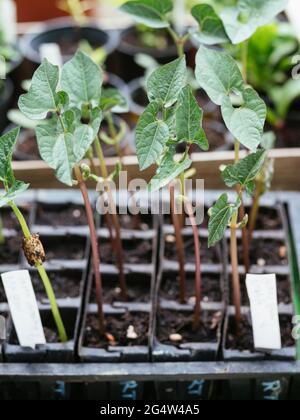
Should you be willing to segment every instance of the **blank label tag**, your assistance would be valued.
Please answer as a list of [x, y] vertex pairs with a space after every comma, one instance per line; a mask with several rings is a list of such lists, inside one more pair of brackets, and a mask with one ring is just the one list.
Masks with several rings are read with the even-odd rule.
[[258, 275], [248, 274], [246, 280], [247, 289], [250, 301], [254, 339], [254, 345], [257, 350], [277, 350], [281, 349], [281, 339], [279, 319], [276, 280], [276, 275]]
[[20, 346], [34, 349], [38, 345], [46, 344], [46, 341], [43, 329], [40, 315], [30, 276], [29, 272], [26, 270], [7, 272], [1, 275], [11, 314], [13, 321], [20, 345]]
[[45, 58], [47, 58], [47, 59], [51, 64], [59, 66], [61, 68], [63, 64], [63, 61], [60, 48], [58, 44], [54, 43], [45, 43], [41, 45], [39, 49], [41, 61]]
[[0, 316], [0, 344], [4, 342], [6, 338], [6, 319], [2, 316]]

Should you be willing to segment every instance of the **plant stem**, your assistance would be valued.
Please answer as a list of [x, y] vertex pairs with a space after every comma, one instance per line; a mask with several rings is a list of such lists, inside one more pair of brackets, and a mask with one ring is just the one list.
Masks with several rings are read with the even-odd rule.
[[115, 150], [118, 157], [122, 160], [122, 156], [123, 158], [119, 144], [117, 140], [117, 132], [114, 123], [113, 118], [111, 112], [108, 112], [106, 116], [106, 119], [108, 124], [109, 134], [112, 139], [113, 139], [114, 143]]
[[5, 239], [3, 229], [4, 228], [3, 221], [1, 214], [0, 215], [0, 245], [4, 245], [5, 243]]
[[242, 43], [242, 72], [243, 78], [245, 83], [247, 83], [248, 77], [248, 40], [247, 40]]
[[[109, 182], [107, 186], [108, 187], [107, 192], [109, 200], [110, 211], [114, 229], [115, 233], [115, 238], [111, 238], [115, 241], [115, 246], [117, 261], [119, 272], [119, 279], [122, 296], [124, 300], [127, 300], [127, 292], [126, 281], [124, 271], [124, 256], [122, 244], [121, 233], [121, 229], [117, 213], [116, 207], [111, 190]], [[97, 155], [99, 160], [102, 177], [105, 179], [108, 179], [108, 172], [101, 144], [98, 135], [95, 140], [95, 146]]]
[[252, 205], [249, 221], [249, 241], [253, 240], [252, 239], [254, 230], [255, 230], [257, 219], [260, 203], [260, 198], [262, 194], [262, 190], [263, 188], [260, 182], [258, 182], [256, 188], [256, 190]]
[[241, 300], [240, 281], [238, 265], [238, 258], [237, 235], [237, 229], [236, 227], [238, 219], [238, 213], [236, 212], [233, 217], [231, 223], [231, 231], [230, 252], [231, 256], [232, 276], [233, 301], [234, 302], [235, 310], [236, 329], [238, 334], [240, 329], [241, 317]]
[[189, 37], [189, 35], [188, 34], [182, 37], [178, 36], [174, 30], [170, 27], [167, 28], [167, 29], [173, 40], [177, 48], [178, 58], [183, 57], [185, 53], [184, 51], [185, 47], [185, 43], [186, 43]]
[[180, 221], [179, 216], [176, 211], [175, 196], [175, 189], [174, 184], [170, 184], [169, 190], [170, 192], [170, 204], [171, 214], [175, 232], [176, 245], [179, 264], [179, 291], [180, 303], [182, 304], [186, 303], [186, 283], [185, 262], [185, 255], [184, 244], [181, 232], [181, 225]]
[[85, 206], [86, 212], [90, 233], [91, 244], [93, 257], [93, 261], [95, 281], [96, 295], [96, 299], [98, 307], [99, 325], [100, 332], [103, 336], [105, 333], [105, 323], [103, 309], [103, 294], [102, 281], [100, 269], [100, 258], [98, 249], [97, 234], [94, 219], [92, 208], [90, 202], [86, 185], [82, 176], [82, 174], [78, 166], [75, 166], [74, 170], [78, 184], [82, 194]]
[[196, 221], [191, 203], [187, 198], [185, 202], [189, 219], [193, 229], [194, 242], [195, 254], [195, 292], [196, 298], [194, 316], [194, 320], [193, 327], [194, 331], [198, 330], [200, 326], [201, 301], [202, 295], [202, 286], [201, 263], [201, 258], [200, 247], [199, 232], [197, 226]]
[[[62, 320], [53, 289], [51, 283], [43, 265], [40, 263], [38, 263], [35, 265], [43, 282], [48, 298], [50, 303], [53, 316], [59, 335], [61, 342], [67, 342], [68, 340], [64, 325]], [[29, 228], [23, 215], [13, 200], [9, 204], [17, 218], [22, 230], [25, 239], [30, 239], [32, 235], [31, 234]]]

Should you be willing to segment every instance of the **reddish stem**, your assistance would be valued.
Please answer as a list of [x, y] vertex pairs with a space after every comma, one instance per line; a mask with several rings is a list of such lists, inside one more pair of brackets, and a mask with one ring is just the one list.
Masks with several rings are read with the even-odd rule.
[[194, 331], [198, 330], [200, 326], [201, 303], [202, 295], [202, 284], [201, 263], [200, 242], [199, 237], [199, 233], [192, 205], [191, 205], [190, 201], [186, 200], [185, 202], [185, 206], [191, 225], [193, 229], [194, 242], [195, 254], [195, 289], [196, 299], [195, 306], [193, 327]]
[[179, 275], [180, 303], [183, 304], [186, 302], [186, 285], [185, 262], [185, 257], [184, 244], [181, 231], [181, 222], [179, 216], [176, 211], [175, 204], [175, 189], [174, 184], [171, 184], [169, 188], [170, 192], [170, 206], [171, 214], [175, 232], [176, 247], [178, 256], [179, 266]]
[[105, 323], [103, 309], [103, 297], [102, 280], [100, 270], [100, 258], [98, 248], [97, 234], [94, 219], [93, 211], [90, 202], [86, 185], [82, 176], [80, 169], [77, 167], [75, 167], [75, 173], [78, 183], [80, 189], [82, 194], [85, 206], [89, 229], [90, 231], [90, 235], [92, 251], [95, 282], [96, 292], [96, 301], [98, 306], [99, 326], [100, 332], [104, 337], [105, 331]]
[[[245, 226], [242, 230], [242, 235], [243, 255], [243, 261], [245, 269], [246, 274], [250, 272], [250, 256], [249, 241], [249, 237], [248, 228]], [[239, 209], [239, 217], [241, 221], [244, 219], [245, 215], [245, 209], [243, 201]]]

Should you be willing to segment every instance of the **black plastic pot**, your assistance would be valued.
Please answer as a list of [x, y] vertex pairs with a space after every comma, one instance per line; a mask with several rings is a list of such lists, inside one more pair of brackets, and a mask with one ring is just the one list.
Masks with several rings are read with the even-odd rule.
[[[115, 52], [117, 65], [115, 72], [124, 80], [128, 82], [136, 78], [143, 76], [145, 70], [135, 63], [135, 56], [140, 53], [146, 54], [151, 56], [161, 64], [167, 64], [178, 57], [177, 49], [172, 40], [170, 40], [170, 45], [164, 49], [150, 48], [130, 42], [130, 38], [137, 40], [138, 36], [136, 33], [135, 25], [122, 31], [120, 35], [120, 42], [116, 54]], [[193, 61], [191, 55], [191, 45], [187, 44], [186, 50], [188, 61]], [[165, 36], [169, 39], [169, 35]]]
[[12, 103], [13, 99], [13, 95], [14, 89], [12, 81], [8, 78], [4, 80], [0, 80], [0, 132], [4, 129], [7, 124], [7, 119], [6, 115], [8, 110]]
[[44, 30], [36, 34], [30, 34], [23, 36], [20, 42], [20, 49], [24, 57], [31, 62], [39, 65], [41, 62], [39, 50], [41, 45], [45, 43], [56, 43], [63, 46], [68, 42], [75, 44], [74, 51], [62, 51], [63, 59], [67, 62], [77, 50], [76, 44], [81, 40], [86, 40], [94, 47], [103, 47], [108, 55], [112, 53], [116, 48], [119, 42], [119, 35], [117, 31], [102, 31], [96, 23], [92, 23], [88, 26], [76, 27], [71, 19], [65, 18], [52, 20], [47, 22]]

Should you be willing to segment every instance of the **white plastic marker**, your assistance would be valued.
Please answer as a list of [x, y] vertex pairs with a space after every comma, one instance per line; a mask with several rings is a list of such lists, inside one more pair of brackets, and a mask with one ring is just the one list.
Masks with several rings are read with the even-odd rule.
[[2, 316], [0, 316], [0, 344], [5, 341], [6, 337], [6, 319]]
[[34, 349], [38, 345], [46, 344], [46, 341], [43, 329], [40, 315], [36, 299], [31, 280], [30, 275], [28, 270], [20, 270], [4, 273], [1, 275], [12, 318], [18, 338], [19, 342], [22, 347], [30, 348]]
[[286, 13], [290, 22], [292, 25], [295, 31], [298, 40], [300, 40], [300, 4], [299, 0], [290, 0], [287, 6]]
[[279, 319], [276, 280], [276, 274], [264, 275], [260, 275], [248, 274], [246, 280], [247, 289], [250, 301], [254, 339], [254, 345], [257, 350], [277, 350], [281, 349], [281, 339]]
[[55, 43], [45, 43], [40, 46], [39, 50], [41, 61], [45, 58], [47, 58], [47, 59], [51, 64], [59, 66], [61, 68], [63, 64], [63, 61], [61, 51], [59, 45]]
[[3, 32], [4, 37], [4, 41], [10, 44], [15, 44], [17, 40], [17, 16], [16, 7], [15, 3], [11, 0], [0, 0], [0, 18], [1, 22], [0, 25]]

